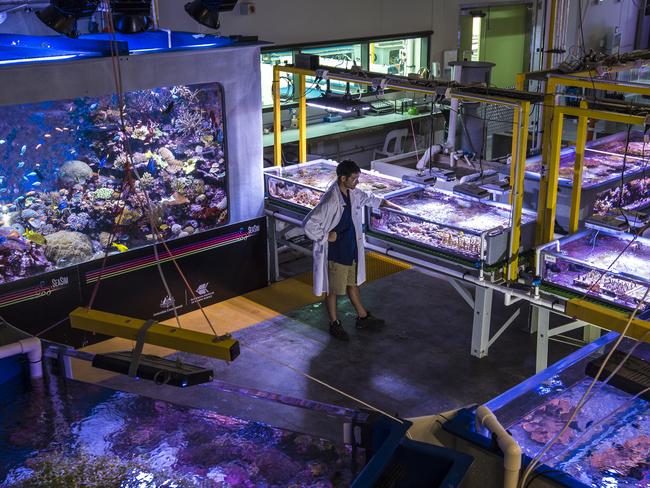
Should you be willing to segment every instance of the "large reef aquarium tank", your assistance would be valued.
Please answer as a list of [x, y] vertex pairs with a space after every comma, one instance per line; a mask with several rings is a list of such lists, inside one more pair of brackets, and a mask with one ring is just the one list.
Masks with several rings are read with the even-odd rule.
[[37, 487], [187, 487], [208, 488], [231, 487], [281, 487], [290, 486], [339, 487], [349, 486], [353, 478], [353, 453], [349, 446], [319, 437], [278, 428], [265, 423], [238, 418], [203, 409], [187, 407], [51, 375], [35, 383], [32, 388], [8, 400], [5, 394], [0, 400], [0, 487], [32, 488]]
[[224, 149], [225, 127], [222, 106], [222, 89], [219, 83], [168, 86], [124, 93], [123, 111], [116, 94], [0, 107], [0, 284], [101, 257], [105, 252], [114, 253], [152, 244], [155, 240], [147, 210], [151, 206], [153, 222], [161, 240], [179, 238], [215, 227], [228, 222], [227, 161]]
[[[599, 212], [595, 208], [602, 193], [620, 187], [622, 183], [646, 176], [647, 162], [646, 158], [650, 155], [650, 145], [644, 142], [643, 133], [632, 130], [616, 133], [588, 143], [585, 147], [583, 165], [580, 221], [582, 222], [593, 214]], [[569, 218], [573, 180], [573, 170], [576, 157], [575, 147], [562, 149], [559, 169], [557, 209], [557, 223], [567, 231], [569, 227]], [[526, 160], [524, 203], [527, 208], [538, 209], [539, 181], [543, 172], [548, 171], [548, 166], [543, 163], [541, 155]]]
[[[650, 344], [641, 343], [625, 338], [614, 352], [603, 373], [593, 387], [584, 405], [572, 420], [573, 411], [591, 384], [598, 369], [619, 334], [611, 332], [596, 341], [573, 353], [552, 366], [489, 401], [485, 404], [520, 446], [524, 457], [524, 467], [554, 439], [554, 443], [541, 458], [541, 463], [528, 479], [526, 486], [537, 487], [604, 488], [650, 488], [650, 396], [647, 391], [643, 394], [643, 370], [647, 374], [650, 357]], [[492, 451], [495, 444], [490, 433], [485, 428], [477, 431], [473, 409], [464, 409], [444, 428], [474, 445]], [[631, 355], [612, 379], [605, 381], [628, 353]], [[499, 455], [496, 459], [497, 469], [502, 469], [503, 460]], [[629, 371], [637, 372], [636, 381]], [[498, 486], [487, 482], [485, 486]]]

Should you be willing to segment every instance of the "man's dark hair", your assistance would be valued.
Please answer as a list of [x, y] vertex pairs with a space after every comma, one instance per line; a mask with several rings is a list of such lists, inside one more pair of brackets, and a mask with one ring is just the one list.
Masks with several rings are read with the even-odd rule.
[[338, 165], [336, 169], [337, 179], [342, 176], [349, 177], [353, 174], [362, 172], [361, 170], [355, 161], [348, 159], [341, 161]]

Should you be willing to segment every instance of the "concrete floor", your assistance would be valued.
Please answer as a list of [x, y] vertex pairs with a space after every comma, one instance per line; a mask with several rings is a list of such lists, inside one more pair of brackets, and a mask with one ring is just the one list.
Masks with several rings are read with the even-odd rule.
[[[217, 379], [241, 386], [356, 408], [355, 402], [301, 375], [286, 365], [319, 379], [386, 412], [404, 417], [412, 417], [436, 413], [474, 403], [483, 403], [535, 373], [535, 335], [527, 334], [528, 306], [524, 305], [521, 315], [490, 349], [488, 357], [479, 360], [469, 355], [473, 312], [446, 282], [407, 270], [364, 285], [361, 290], [367, 308], [387, 321], [385, 327], [377, 331], [355, 331], [354, 313], [347, 299], [340, 301], [341, 319], [352, 337], [348, 344], [329, 337], [325, 312], [321, 304], [309, 305], [238, 331], [234, 335], [241, 343], [241, 355], [232, 364], [184, 353], [172, 355], [186, 362], [211, 367]], [[276, 426], [338, 440], [342, 432], [340, 419], [332, 418], [306, 410], [221, 391], [211, 384], [201, 385], [182, 390], [118, 376], [102, 381], [104, 385], [196, 407], [213, 409], [220, 413], [269, 423]], [[514, 311], [513, 307], [506, 310], [499, 295], [495, 295], [493, 310], [493, 332]], [[552, 341], [549, 353], [549, 364], [573, 351], [573, 347]]]

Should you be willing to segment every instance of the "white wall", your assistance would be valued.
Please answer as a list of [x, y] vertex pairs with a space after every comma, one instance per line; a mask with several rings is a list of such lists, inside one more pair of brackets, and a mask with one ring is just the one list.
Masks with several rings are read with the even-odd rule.
[[[432, 60], [441, 61], [443, 50], [456, 48], [458, 41], [459, 0], [255, 0], [256, 13], [252, 15], [240, 15], [238, 5], [233, 12], [222, 13], [220, 33], [227, 35], [237, 34], [248, 35], [257, 35], [260, 39], [278, 44], [290, 44], [351, 38], [366, 37], [432, 30]], [[208, 32], [206, 28], [193, 21], [184, 11], [185, 1], [158, 0], [161, 27], [187, 31]], [[499, 2], [484, 0], [470, 2], [475, 4]]]
[[[603, 37], [612, 32], [617, 26], [621, 33], [620, 52], [626, 52], [634, 49], [638, 10], [635, 4], [644, 3], [637, 0], [607, 0], [597, 3], [593, 0], [582, 0], [583, 16], [583, 27], [586, 50], [592, 49], [599, 50]], [[567, 40], [567, 48], [580, 45], [580, 25], [578, 13], [578, 0], [573, 0], [571, 4]]]

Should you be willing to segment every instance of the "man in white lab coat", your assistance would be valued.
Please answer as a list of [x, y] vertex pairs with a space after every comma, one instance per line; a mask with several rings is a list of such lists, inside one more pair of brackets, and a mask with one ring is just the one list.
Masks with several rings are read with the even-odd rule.
[[368, 205], [374, 208], [386, 206], [401, 210], [401, 208], [381, 198], [356, 188], [361, 170], [353, 160], [343, 160], [337, 167], [337, 181], [333, 183], [322, 197], [319, 203], [304, 219], [303, 226], [306, 234], [313, 242], [313, 278], [315, 295], [327, 294], [325, 301], [330, 322], [329, 327], [330, 334], [339, 340], [350, 340], [337, 317], [337, 296], [347, 294], [357, 313], [356, 328], [363, 328], [381, 325], [383, 321], [371, 315], [362, 304], [359, 287], [365, 280], [365, 256], [362, 223], [364, 206]]

